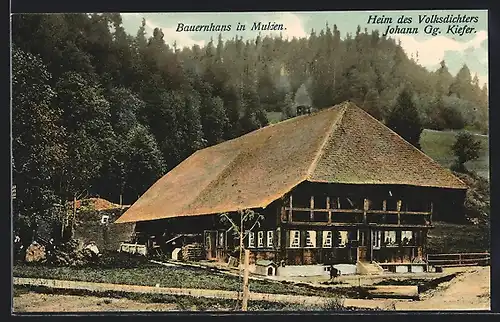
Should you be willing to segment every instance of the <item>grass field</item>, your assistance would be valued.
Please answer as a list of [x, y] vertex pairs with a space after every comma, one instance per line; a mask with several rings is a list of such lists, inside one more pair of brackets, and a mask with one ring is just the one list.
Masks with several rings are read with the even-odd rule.
[[490, 247], [489, 242], [489, 228], [478, 225], [463, 225], [440, 222], [434, 222], [434, 228], [429, 230], [427, 246], [427, 253], [450, 253], [473, 252], [482, 252], [489, 251]]
[[[456, 132], [452, 131], [439, 131], [429, 130], [425, 129], [422, 134], [420, 141], [423, 152], [443, 166], [449, 168], [454, 161], [454, 156], [450, 146], [454, 145]], [[485, 178], [489, 179], [489, 147], [488, 136], [480, 135], [475, 135], [475, 138], [481, 142], [482, 148], [479, 159], [467, 163], [466, 167], [470, 170]]]
[[[127, 299], [134, 302], [127, 302], [127, 309], [141, 311], [146, 309], [144, 304], [159, 304], [164, 305], [172, 304], [168, 310], [181, 311], [239, 311], [241, 304], [235, 300], [223, 299], [217, 299], [178, 295], [155, 294], [139, 293], [113, 292], [97, 292], [82, 290], [62, 290], [52, 289], [45, 287], [36, 287], [14, 286], [14, 305], [20, 312], [24, 312], [22, 304], [17, 303], [24, 296], [33, 296], [34, 293], [51, 295], [47, 300], [57, 301], [57, 305], [55, 309], [64, 306], [64, 302], [70, 301], [73, 307], [75, 301], [88, 301], [88, 297], [96, 297], [105, 299], [97, 303], [102, 307], [102, 311], [106, 311], [106, 306], [115, 302], [111, 299]], [[259, 301], [251, 300], [248, 304], [248, 311], [312, 311], [335, 310], [353, 310], [353, 308], [346, 308], [340, 305], [332, 305], [316, 306], [296, 304]], [[68, 299], [65, 296], [73, 296]], [[155, 311], [159, 309], [151, 309]]]
[[[137, 267], [123, 268], [83, 267], [79, 268], [67, 267], [55, 267], [36, 265], [16, 264], [13, 268], [13, 276], [20, 277], [45, 278], [94, 282], [154, 286], [158, 284], [162, 287], [185, 288], [198, 288], [237, 291], [241, 289], [241, 280], [236, 276], [231, 276], [221, 273], [199, 269], [183, 267], [166, 267], [150, 263], [146, 263]], [[252, 292], [279, 294], [331, 296], [339, 295], [334, 292], [313, 289], [276, 282], [250, 280], [249, 284]], [[342, 294], [353, 290], [341, 289]]]

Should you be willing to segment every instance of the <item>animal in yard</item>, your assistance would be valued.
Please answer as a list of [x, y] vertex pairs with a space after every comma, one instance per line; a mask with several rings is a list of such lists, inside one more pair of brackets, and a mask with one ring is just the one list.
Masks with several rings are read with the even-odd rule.
[[334, 267], [333, 266], [332, 264], [330, 267], [330, 279], [334, 279], [339, 276], [339, 270]]

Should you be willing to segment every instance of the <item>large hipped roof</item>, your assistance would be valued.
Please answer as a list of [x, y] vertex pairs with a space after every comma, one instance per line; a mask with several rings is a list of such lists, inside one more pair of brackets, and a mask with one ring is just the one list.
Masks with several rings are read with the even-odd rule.
[[367, 113], [349, 101], [310, 115], [296, 117], [252, 132], [240, 137], [196, 152], [157, 181], [116, 222], [121, 223], [153, 220], [181, 216], [192, 216], [228, 212], [248, 208], [264, 208], [304, 181], [352, 184], [390, 184], [462, 189], [468, 188], [463, 182]]

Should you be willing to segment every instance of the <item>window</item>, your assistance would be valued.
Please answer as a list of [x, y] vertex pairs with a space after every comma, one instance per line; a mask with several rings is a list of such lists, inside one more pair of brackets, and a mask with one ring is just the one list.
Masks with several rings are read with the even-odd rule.
[[267, 231], [267, 246], [268, 248], [272, 248], [273, 246], [273, 240], [274, 232], [272, 231]]
[[109, 216], [107, 215], [102, 215], [101, 220], [101, 224], [108, 224], [109, 222]]
[[332, 246], [332, 231], [324, 231], [323, 234], [323, 248], [331, 248]]
[[336, 233], [336, 242], [335, 247], [337, 247], [342, 248], [347, 246], [348, 242], [348, 231], [339, 231], [337, 232]]
[[255, 233], [253, 232], [249, 232], [248, 239], [248, 247], [250, 248], [254, 248], [255, 246]]
[[263, 231], [259, 231], [258, 234], [258, 247], [260, 248], [264, 247], [264, 233]]
[[392, 247], [397, 246], [396, 239], [396, 232], [394, 231], [385, 231], [384, 234], [384, 245], [390, 247]]
[[382, 236], [381, 231], [372, 231], [372, 248], [375, 249], [380, 249], [381, 245], [381, 238]]
[[311, 248], [315, 248], [316, 246], [316, 231], [306, 231], [306, 246], [304, 247]]
[[413, 232], [411, 231], [402, 231], [401, 237], [401, 241], [403, 245], [409, 245], [413, 244]]
[[290, 231], [290, 247], [293, 248], [299, 248], [300, 246], [300, 232], [298, 231]]

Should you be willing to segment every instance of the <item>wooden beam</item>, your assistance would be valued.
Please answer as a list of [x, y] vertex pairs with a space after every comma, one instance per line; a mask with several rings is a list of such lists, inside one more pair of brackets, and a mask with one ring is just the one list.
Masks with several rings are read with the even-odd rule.
[[349, 213], [362, 214], [363, 212], [363, 210], [351, 209], [326, 209], [318, 208], [314, 209], [308, 208], [295, 208], [286, 207], [286, 210], [290, 211], [292, 209], [295, 211], [300, 211], [309, 212], [312, 210], [314, 210], [316, 212], [327, 212], [329, 211], [337, 213]]
[[430, 215], [430, 222], [432, 225], [433, 210], [434, 206], [433, 208], [433, 202], [432, 201], [430, 207], [431, 207], [429, 215]]
[[364, 198], [364, 205], [363, 218], [363, 222], [366, 223], [367, 221], [367, 213], [369, 205], [369, 203], [368, 199]]
[[328, 223], [331, 223], [332, 221], [332, 211], [330, 209], [330, 198], [328, 195], [326, 198], [326, 209], [328, 212]]
[[287, 213], [285, 209], [285, 207], [283, 204], [281, 207], [281, 214], [280, 219], [281, 217], [281, 222], [286, 222], [287, 220]]
[[[430, 212], [426, 212], [410, 211], [400, 211], [399, 213], [403, 214], [404, 215], [430, 215]], [[398, 213], [397, 211], [371, 210], [366, 211], [370, 214], [396, 214]]]
[[365, 226], [365, 224], [361, 223], [341, 223], [313, 222], [307, 221], [301, 222], [296, 221], [292, 224], [288, 223], [290, 225], [285, 224], [285, 226], [293, 226], [297, 225], [304, 226], [308, 226], [327, 227], [348, 227]]
[[397, 211], [398, 221], [398, 225], [402, 224], [401, 223], [401, 216], [400, 218], [401, 212], [400, 214], [402, 202], [403, 201], [399, 200], [397, 202]]
[[292, 222], [292, 215], [293, 203], [292, 194], [290, 194], [289, 199], [289, 208], [284, 208], [287, 210], [289, 210], [289, 216], [288, 221], [291, 222]]
[[311, 195], [310, 200], [310, 220], [313, 221], [314, 221], [314, 197], [315, 196]]
[[369, 223], [368, 226], [372, 227], [382, 227], [399, 228], [403, 228], [401, 229], [408, 228], [432, 228], [435, 226], [431, 225], [407, 225], [389, 224], [381, 224]]
[[[285, 210], [289, 212], [292, 210], [310, 212], [312, 209], [315, 212], [323, 212], [344, 213], [348, 213], [363, 214], [365, 210], [351, 209], [321, 208], [314, 208], [316, 209], [295, 207], [293, 208], [289, 207], [285, 207]], [[367, 214], [391, 214], [396, 215], [399, 213], [405, 215], [429, 215], [432, 213], [428, 212], [407, 211], [403, 211], [397, 212], [399, 211], [377, 210], [366, 210]]]
[[385, 200], [383, 200], [383, 208], [382, 206], [384, 213], [387, 209], [387, 201]]

